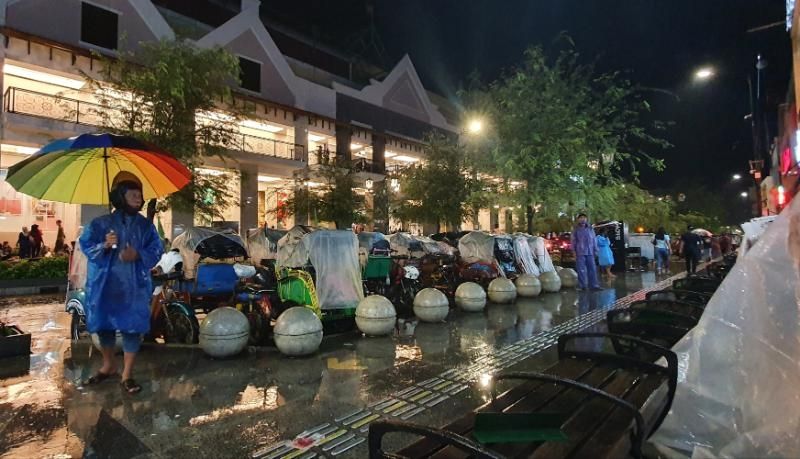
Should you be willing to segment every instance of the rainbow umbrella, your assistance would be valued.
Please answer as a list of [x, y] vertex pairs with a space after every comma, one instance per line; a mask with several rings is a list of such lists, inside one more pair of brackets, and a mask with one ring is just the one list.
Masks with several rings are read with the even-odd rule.
[[6, 181], [19, 192], [43, 200], [79, 204], [110, 205], [108, 197], [111, 181], [120, 171], [127, 171], [142, 180], [144, 200], [163, 197], [181, 189], [191, 181], [191, 172], [170, 154], [154, 146], [131, 137], [103, 133], [99, 134], [85, 134], [55, 141], [46, 145], [29, 158], [9, 168]]

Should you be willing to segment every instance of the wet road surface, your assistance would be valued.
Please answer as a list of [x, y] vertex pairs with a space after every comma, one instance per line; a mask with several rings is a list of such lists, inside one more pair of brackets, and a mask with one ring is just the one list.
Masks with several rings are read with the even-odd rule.
[[[144, 387], [135, 397], [122, 393], [116, 378], [88, 388], [80, 384], [101, 366], [101, 358], [88, 342], [71, 343], [68, 338], [69, 320], [60, 298], [25, 298], [0, 302], [0, 321], [11, 322], [34, 334], [30, 370], [25, 374], [27, 361], [16, 362], [18, 375], [0, 379], [0, 457], [38, 457], [137, 458], [152, 457], [189, 458], [250, 457], [253, 452], [263, 451], [314, 427], [328, 442], [307, 454], [346, 457], [366, 457], [366, 444], [363, 440], [369, 422], [380, 415], [438, 426], [489, 399], [481, 382], [497, 369], [540, 369], [552, 363], [555, 355], [550, 347], [559, 334], [591, 327], [602, 328], [603, 309], [634, 292], [653, 287], [659, 279], [652, 273], [626, 273], [600, 292], [563, 291], [505, 305], [489, 304], [483, 314], [452, 311], [445, 324], [420, 323], [411, 335], [369, 339], [352, 333], [326, 338], [318, 354], [302, 359], [286, 358], [270, 347], [252, 348], [235, 358], [219, 360], [208, 358], [199, 348], [144, 345], [133, 375]], [[0, 359], [0, 376], [8, 376], [16, 370]], [[389, 444], [403, 444], [408, 438], [391, 438]], [[287, 450], [278, 448], [264, 456]]]

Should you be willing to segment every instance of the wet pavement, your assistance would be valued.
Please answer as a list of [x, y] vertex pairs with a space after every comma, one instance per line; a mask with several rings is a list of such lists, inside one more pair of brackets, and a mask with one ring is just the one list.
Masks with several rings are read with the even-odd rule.
[[[437, 426], [485, 402], [489, 396], [482, 384], [491, 373], [505, 369], [540, 369], [554, 362], [552, 345], [560, 334], [591, 328], [602, 329], [604, 310], [642, 296], [641, 290], [666, 285], [665, 277], [649, 273], [628, 273], [598, 292], [563, 291], [505, 305], [489, 304], [483, 313], [464, 313], [453, 309], [445, 324], [420, 323], [412, 333], [383, 338], [367, 338], [351, 333], [326, 338], [318, 354], [303, 359], [286, 358], [270, 347], [251, 348], [237, 358], [218, 360], [207, 357], [199, 348], [144, 345], [134, 373], [144, 390], [134, 397], [123, 393], [115, 379], [87, 388], [79, 383], [100, 368], [101, 358], [88, 342], [71, 343], [68, 338], [69, 320], [60, 298], [6, 299], [0, 306], [0, 321], [16, 324], [34, 334], [29, 372], [0, 380], [0, 457], [174, 458], [249, 457], [260, 450], [265, 457], [292, 456], [366, 457], [366, 431], [370, 421], [383, 416]], [[281, 444], [305, 431], [324, 442], [303, 453]], [[27, 360], [16, 362], [17, 369], [0, 359], [0, 377], [25, 371]], [[395, 436], [389, 444], [401, 445], [409, 439]]]

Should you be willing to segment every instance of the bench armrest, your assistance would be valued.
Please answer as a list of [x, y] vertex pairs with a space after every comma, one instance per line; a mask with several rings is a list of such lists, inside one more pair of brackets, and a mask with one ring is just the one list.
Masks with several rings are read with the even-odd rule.
[[398, 432], [409, 433], [438, 440], [443, 444], [454, 446], [471, 453], [471, 457], [482, 459], [502, 459], [502, 456], [486, 448], [481, 444], [449, 431], [441, 429], [437, 429], [412, 423], [388, 420], [378, 420], [370, 424], [368, 438], [369, 458], [374, 459], [379, 458], [402, 459], [406, 456], [391, 453], [387, 453], [382, 450], [382, 440], [384, 435], [390, 432]]
[[[612, 403], [618, 407], [630, 413], [634, 418], [636, 426], [632, 441], [632, 449], [631, 453], [634, 458], [642, 458], [641, 450], [644, 439], [644, 430], [645, 422], [643, 417], [638, 408], [623, 399], [608, 393], [600, 389], [569, 379], [547, 374], [531, 372], [506, 372], [498, 374], [494, 377], [494, 381], [509, 379], [517, 379], [539, 381], [547, 382], [579, 390], [604, 399]], [[496, 385], [493, 384], [492, 391], [492, 402], [495, 401], [497, 394]]]
[[[656, 371], [666, 372], [668, 385], [668, 397], [667, 402], [652, 431], [656, 430], [660, 426], [670, 409], [673, 401], [677, 385], [678, 367], [677, 355], [670, 350], [646, 341], [628, 336], [603, 333], [578, 333], [561, 335], [558, 340], [558, 353], [559, 359], [572, 357], [596, 359], [602, 359], [612, 362], [616, 362], [628, 366], [635, 366]], [[624, 341], [630, 346], [638, 346], [666, 360], [667, 367], [631, 357], [600, 352], [584, 351], [566, 351], [566, 344], [570, 341], [583, 338], [605, 338], [613, 341]]]

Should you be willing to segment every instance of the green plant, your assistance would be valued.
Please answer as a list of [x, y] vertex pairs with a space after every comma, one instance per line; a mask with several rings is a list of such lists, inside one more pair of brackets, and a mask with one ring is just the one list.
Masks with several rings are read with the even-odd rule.
[[53, 279], [62, 278], [66, 279], [69, 263], [67, 257], [55, 257], [36, 260], [22, 260], [14, 262], [4, 262], [0, 263], [0, 280], [42, 279]]

